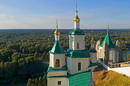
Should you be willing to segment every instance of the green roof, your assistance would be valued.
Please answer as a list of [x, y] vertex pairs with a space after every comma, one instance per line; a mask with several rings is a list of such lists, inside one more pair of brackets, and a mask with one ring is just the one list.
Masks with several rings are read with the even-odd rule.
[[97, 51], [95, 49], [91, 48], [89, 50], [90, 53], [96, 53]]
[[90, 59], [90, 63], [89, 67], [97, 66], [98, 64], [98, 62], [94, 63], [93, 64], [91, 60]]
[[69, 35], [85, 35], [83, 31], [79, 29], [73, 29], [70, 33]]
[[59, 41], [55, 41], [53, 48], [52, 47], [51, 51], [48, 52], [51, 54], [64, 54], [65, 53], [62, 47], [61, 46]]
[[80, 73], [72, 75], [68, 75], [69, 77], [68, 76], [69, 80], [69, 86], [89, 86], [91, 81], [91, 76], [92, 78], [91, 73], [91, 71], [89, 71], [91, 70]]
[[115, 48], [115, 45], [112, 40], [109, 34], [108, 32], [105, 38], [101, 44], [100, 45], [102, 48], [106, 42], [108, 46], [113, 48], [114, 46]]
[[69, 50], [71, 49], [67, 50], [67, 56], [73, 58], [89, 58], [90, 56], [89, 52], [85, 49], [83, 50]]
[[57, 68], [48, 67], [48, 72], [52, 72], [61, 71], [67, 71], [67, 68], [66, 67], [55, 69]]

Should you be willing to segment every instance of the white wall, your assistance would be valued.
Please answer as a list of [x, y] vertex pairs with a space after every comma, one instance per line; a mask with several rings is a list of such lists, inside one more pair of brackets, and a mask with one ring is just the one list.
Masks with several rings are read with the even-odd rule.
[[67, 75], [67, 71], [57, 71], [53, 72], [48, 72], [48, 76], [66, 76]]
[[109, 51], [109, 60], [114, 61], [112, 62], [116, 62], [116, 52], [114, 48], [111, 48]]
[[[76, 74], [77, 73], [86, 71], [90, 63], [90, 59], [88, 58], [73, 58], [67, 57], [67, 64], [68, 72], [71, 74]], [[79, 72], [78, 68], [78, 65], [79, 61], [81, 64], [81, 70]]]
[[104, 62], [99, 61], [99, 63], [103, 66], [104, 66], [105, 69], [114, 71], [120, 73], [125, 74], [125, 75], [130, 77], [130, 67], [124, 67], [116, 68], [112, 68], [108, 67], [105, 63], [104, 65]]
[[47, 78], [47, 86], [58, 86], [58, 81], [61, 81], [61, 86], [69, 86], [69, 82], [68, 78]]
[[57, 58], [58, 59], [60, 60], [60, 67], [58, 68], [61, 68], [66, 65], [65, 60], [65, 54], [50, 54], [50, 66], [54, 68], [55, 68], [55, 64]]
[[100, 47], [99, 45], [99, 50], [97, 50], [97, 58], [99, 59], [103, 59], [104, 60], [103, 54], [104, 52], [103, 47]]
[[75, 30], [76, 28], [80, 28], [80, 22], [78, 22], [74, 21], [74, 26]]
[[[76, 50], [81, 50], [85, 49], [85, 35], [69, 35], [69, 49]], [[77, 41], [79, 44], [79, 49], [77, 49]]]
[[108, 70], [112, 70], [117, 72], [120, 73], [124, 74], [130, 77], [130, 67], [121, 67], [119, 68], [111, 68]]

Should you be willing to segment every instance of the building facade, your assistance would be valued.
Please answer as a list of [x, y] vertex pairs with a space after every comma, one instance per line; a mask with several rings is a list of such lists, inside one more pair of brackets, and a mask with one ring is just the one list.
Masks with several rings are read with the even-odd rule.
[[76, 8], [76, 14], [74, 20], [74, 29], [70, 32], [69, 37], [69, 48], [66, 53], [65, 51], [60, 44], [60, 32], [58, 30], [58, 25], [56, 25], [56, 29], [54, 33], [55, 38], [55, 42], [52, 49], [49, 51], [50, 57], [50, 61], [48, 69], [47, 80], [47, 86], [92, 86], [93, 84], [93, 77], [92, 73], [95, 68], [98, 65], [97, 60], [97, 53], [95, 49], [94, 44], [91, 44], [91, 48], [88, 50], [85, 49], [85, 35], [83, 31], [81, 30], [80, 29], [80, 18], [78, 16], [78, 12]]
[[107, 32], [107, 33], [103, 41], [101, 43], [99, 39], [99, 42], [98, 40], [96, 44], [97, 58], [103, 60], [105, 62], [118, 63], [122, 61], [122, 48], [121, 48], [119, 40], [116, 41], [116, 43], [114, 43], [110, 35], [111, 34]]

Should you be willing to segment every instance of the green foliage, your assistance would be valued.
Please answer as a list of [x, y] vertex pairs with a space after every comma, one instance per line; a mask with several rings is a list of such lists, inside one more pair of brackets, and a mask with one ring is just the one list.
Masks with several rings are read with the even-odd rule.
[[46, 76], [42, 76], [44, 77], [41, 77], [33, 79], [30, 78], [30, 80], [29, 78], [26, 86], [47, 86], [47, 80]]
[[125, 58], [125, 61], [130, 61], [130, 55], [129, 53], [128, 57]]
[[[48, 51], [50, 51], [52, 47], [54, 42], [54, 38], [53, 34], [54, 30], [1, 30], [0, 33], [0, 86], [5, 86], [5, 84], [8, 84], [14, 86], [16, 85], [12, 84], [13, 83], [25, 82], [28, 80], [28, 82], [38, 82], [39, 80], [39, 78], [32, 80], [34, 79], [29, 80], [27, 79], [34, 77], [32, 76], [36, 76], [40, 73], [48, 71], [47, 70], [47, 65], [49, 58], [48, 58], [49, 56]], [[130, 31], [127, 30], [125, 31], [118, 30], [114, 31], [114, 30], [110, 32], [110, 33], [114, 41], [114, 43], [117, 39], [120, 40], [123, 51], [130, 50]], [[62, 30], [61, 32], [61, 36], [60, 38], [61, 44], [65, 50], [67, 50], [69, 46], [68, 33], [69, 35], [70, 30]], [[94, 36], [93, 34], [95, 41], [96, 41], [100, 39], [102, 41], [106, 34], [106, 31], [100, 30], [98, 31], [94, 31]], [[85, 31], [86, 35], [86, 49], [89, 49], [90, 45], [90, 41], [92, 36], [91, 33], [92, 32], [87, 30]], [[32, 83], [32, 86], [34, 86], [36, 83], [33, 85]], [[40, 84], [38, 85], [40, 86]], [[29, 84], [28, 86], [30, 86]], [[42, 82], [42, 79], [41, 80]]]

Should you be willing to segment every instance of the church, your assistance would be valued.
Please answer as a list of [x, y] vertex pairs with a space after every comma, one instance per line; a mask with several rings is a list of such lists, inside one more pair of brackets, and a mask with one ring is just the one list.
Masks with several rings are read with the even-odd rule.
[[103, 62], [112, 63], [118, 63], [123, 61], [122, 58], [122, 48], [121, 48], [119, 40], [116, 41], [116, 43], [114, 43], [108, 31], [107, 32], [107, 33], [103, 41], [101, 42], [99, 39], [96, 44], [97, 58], [98, 60], [102, 60]]
[[69, 46], [68, 50], [64, 50], [61, 45], [60, 42], [60, 33], [58, 29], [58, 25], [56, 25], [56, 29], [54, 33], [55, 39], [55, 40], [54, 44], [52, 48], [49, 52], [50, 63], [49, 64], [47, 76], [47, 86], [93, 86], [93, 74], [92, 74], [94, 70], [97, 66], [98, 65], [97, 58], [97, 52], [94, 45], [93, 41], [92, 40], [91, 46], [92, 47], [88, 50], [85, 49], [85, 34], [80, 28], [80, 19], [78, 15], [78, 11], [76, 7], [76, 14], [74, 18], [74, 28], [69, 34]]
[[56, 29], [54, 33], [55, 39], [55, 40], [54, 44], [52, 48], [49, 52], [50, 63], [49, 64], [47, 76], [47, 86], [92, 86], [94, 85], [93, 74], [94, 69], [98, 66], [98, 62], [101, 63], [98, 61], [102, 61], [106, 63], [118, 63], [122, 61], [122, 51], [119, 40], [116, 41], [116, 43], [114, 43], [111, 37], [109, 32], [107, 30], [107, 33], [103, 41], [97, 41], [96, 46], [95, 43], [94, 38], [92, 35], [91, 42], [91, 46], [89, 50], [85, 49], [85, 34], [80, 28], [80, 19], [78, 15], [78, 11], [76, 6], [76, 14], [74, 18], [74, 26], [73, 30], [69, 33], [69, 48], [66, 50], [63, 49], [60, 43], [60, 33], [58, 29], [58, 25], [56, 25]]

